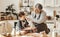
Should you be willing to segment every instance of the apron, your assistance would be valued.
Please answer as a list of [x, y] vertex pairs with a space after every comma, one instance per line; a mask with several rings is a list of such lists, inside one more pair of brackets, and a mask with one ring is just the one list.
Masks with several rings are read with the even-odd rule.
[[39, 33], [43, 31], [47, 32], [46, 33], [47, 35], [50, 31], [50, 29], [46, 27], [48, 26], [44, 23], [38, 24], [36, 23], [34, 24], [37, 29], [37, 33]]
[[[34, 22], [33, 24], [34, 24], [37, 29], [37, 33], [40, 33], [41, 31], [45, 31], [47, 35], [50, 31], [49, 27], [48, 29], [47, 26], [44, 22], [40, 24]], [[37, 21], [40, 17], [41, 15], [41, 11], [40, 14], [37, 19]], [[36, 13], [34, 17], [35, 19], [36, 17]]]

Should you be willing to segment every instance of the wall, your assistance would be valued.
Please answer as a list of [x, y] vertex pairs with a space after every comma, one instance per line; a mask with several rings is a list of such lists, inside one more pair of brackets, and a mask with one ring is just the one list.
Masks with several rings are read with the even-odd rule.
[[[35, 0], [34, 3], [35, 6], [37, 3], [41, 3], [42, 4], [44, 8], [43, 9], [47, 14], [49, 16], [53, 16], [54, 7], [44, 7], [44, 0], [37, 0], [39, 1]], [[57, 14], [59, 10], [60, 12], [60, 7], [58, 7], [56, 8]]]
[[[13, 7], [15, 8], [17, 13], [19, 12], [19, 0], [11, 0], [13, 1], [9, 0], [0, 0], [0, 12], [3, 12], [1, 11], [5, 12], [5, 8], [6, 9], [8, 5], [12, 4], [16, 5]], [[34, 1], [34, 7], [37, 3], [41, 3], [43, 5], [44, 9], [48, 16], [53, 16], [53, 12], [54, 8], [50, 7], [44, 7], [44, 0], [37, 0], [39, 1], [35, 0]], [[55, 10], [60, 11], [60, 7]]]
[[[54, 8], [52, 7], [47, 7], [43, 9], [46, 11], [46, 12], [48, 16], [53, 16], [53, 14]], [[59, 7], [57, 8], [56, 9], [56, 13], [57, 15], [60, 10], [60, 7]]]
[[0, 12], [5, 12], [5, 10], [7, 7], [8, 6], [12, 4], [14, 4], [14, 8], [16, 9], [16, 12], [19, 12], [19, 0], [0, 0]]

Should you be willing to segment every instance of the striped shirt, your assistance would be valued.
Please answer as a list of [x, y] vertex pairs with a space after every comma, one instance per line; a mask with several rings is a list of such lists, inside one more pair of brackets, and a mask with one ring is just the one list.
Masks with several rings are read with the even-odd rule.
[[26, 28], [24, 27], [29, 27], [28, 23], [29, 24], [27, 21], [28, 20], [21, 20], [23, 21], [19, 20], [16, 25], [15, 27], [14, 25], [14, 29], [16, 29], [16, 31], [22, 31], [20, 30]]

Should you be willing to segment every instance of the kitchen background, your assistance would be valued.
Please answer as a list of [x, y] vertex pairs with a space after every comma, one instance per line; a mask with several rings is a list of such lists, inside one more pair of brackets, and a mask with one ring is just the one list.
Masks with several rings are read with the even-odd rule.
[[[60, 18], [59, 19], [58, 17], [59, 17], [60, 17], [60, 6], [60, 0], [37, 0], [39, 1], [35, 0], [29, 0], [31, 1], [30, 5], [31, 4], [30, 6], [34, 7], [36, 3], [41, 3], [43, 5], [45, 12], [46, 10], [47, 16], [48, 16], [52, 17], [53, 19], [55, 14], [58, 15], [59, 15], [59, 16], [58, 16], [57, 16], [58, 20], [59, 21], [55, 21], [54, 23], [54, 19], [52, 20], [48, 20], [50, 21], [46, 20], [48, 21], [46, 22], [48, 26], [51, 30], [52, 33], [55, 23], [56, 22], [57, 29], [59, 34], [60, 34], [60, 29], [58, 28], [60, 28], [59, 24], [60, 22]], [[22, 10], [20, 4], [21, 6], [21, 1], [23, 0], [0, 0], [0, 12], [6, 12], [6, 9], [9, 5], [14, 4], [14, 7], [13, 7], [16, 11], [13, 13], [18, 13]], [[8, 21], [11, 25], [11, 23], [14, 25], [13, 21], [14, 22], [19, 21], [17, 20], [8, 20]], [[56, 12], [54, 12], [55, 9]], [[24, 4], [24, 3], [23, 2], [23, 4]], [[22, 5], [22, 7], [23, 7], [23, 6]], [[2, 21], [1, 20], [1, 22], [2, 22]], [[11, 21], [11, 22], [10, 23], [10, 21]]]

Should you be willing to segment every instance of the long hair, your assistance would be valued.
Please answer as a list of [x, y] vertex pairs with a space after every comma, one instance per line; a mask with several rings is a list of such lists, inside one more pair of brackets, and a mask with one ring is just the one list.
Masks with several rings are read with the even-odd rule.
[[35, 6], [35, 8], [37, 8], [41, 10], [42, 8], [43, 10], [43, 6], [39, 3], [38, 2]]
[[21, 17], [25, 15], [25, 13], [24, 12], [20, 12], [19, 15], [19, 17]]

